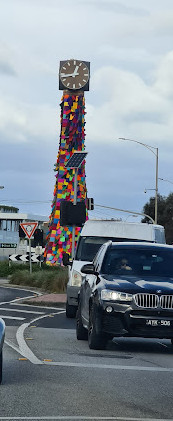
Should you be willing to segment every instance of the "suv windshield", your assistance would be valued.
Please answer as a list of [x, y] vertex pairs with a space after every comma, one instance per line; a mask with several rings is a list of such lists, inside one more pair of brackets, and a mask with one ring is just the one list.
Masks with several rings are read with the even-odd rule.
[[154, 276], [173, 277], [173, 250], [156, 249], [150, 248], [130, 249], [122, 248], [118, 249], [112, 248], [108, 248], [107, 252], [104, 259], [101, 270], [102, 273], [114, 275], [127, 275]]

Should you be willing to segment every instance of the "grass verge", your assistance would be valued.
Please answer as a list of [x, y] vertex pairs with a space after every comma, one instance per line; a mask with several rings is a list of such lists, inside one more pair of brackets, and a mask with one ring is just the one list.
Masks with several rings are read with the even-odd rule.
[[66, 288], [68, 277], [68, 269], [65, 267], [57, 266], [51, 267], [43, 264], [41, 268], [36, 264], [32, 266], [32, 272], [30, 275], [29, 268], [29, 264], [13, 264], [9, 267], [7, 262], [0, 262], [0, 277], [5, 278], [5, 277], [9, 278], [9, 282], [10, 284], [27, 286], [35, 288], [39, 288], [46, 292], [52, 293], [62, 293], [66, 292]]

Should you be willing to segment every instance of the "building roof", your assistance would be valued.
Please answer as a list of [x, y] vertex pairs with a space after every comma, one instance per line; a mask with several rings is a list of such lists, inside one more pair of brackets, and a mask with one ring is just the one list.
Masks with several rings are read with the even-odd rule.
[[46, 222], [50, 219], [46, 216], [40, 215], [36, 215], [28, 213], [20, 213], [4, 212], [0, 212], [0, 220], [4, 219], [5, 220], [14, 220], [31, 221]]

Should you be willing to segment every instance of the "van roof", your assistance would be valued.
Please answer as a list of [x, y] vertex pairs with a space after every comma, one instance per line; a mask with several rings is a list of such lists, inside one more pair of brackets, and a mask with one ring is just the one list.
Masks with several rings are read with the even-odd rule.
[[114, 238], [112, 237], [119, 238], [125, 238], [142, 240], [147, 241], [154, 241], [153, 231], [157, 229], [164, 231], [164, 227], [158, 225], [143, 223], [138, 223], [121, 221], [113, 220], [97, 220], [92, 219], [85, 222], [81, 232], [81, 236], [107, 237]]

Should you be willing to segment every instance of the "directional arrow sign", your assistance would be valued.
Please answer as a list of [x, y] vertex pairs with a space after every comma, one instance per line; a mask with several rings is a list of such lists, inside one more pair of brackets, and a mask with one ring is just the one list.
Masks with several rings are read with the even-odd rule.
[[17, 258], [15, 258], [19, 255], [16, 254], [12, 254], [14, 255], [10, 255], [9, 258], [9, 259], [13, 261], [17, 261]]
[[35, 254], [31, 256], [31, 261], [34, 262], [39, 262], [39, 260], [40, 256]]
[[29, 256], [27, 255], [21, 255], [20, 258], [20, 260], [24, 262], [28, 262], [29, 260]]
[[22, 228], [26, 235], [29, 239], [31, 238], [34, 232], [38, 225], [38, 222], [28, 222], [24, 223], [20, 223], [21, 228]]

